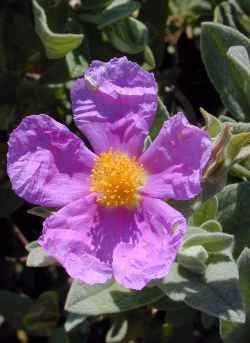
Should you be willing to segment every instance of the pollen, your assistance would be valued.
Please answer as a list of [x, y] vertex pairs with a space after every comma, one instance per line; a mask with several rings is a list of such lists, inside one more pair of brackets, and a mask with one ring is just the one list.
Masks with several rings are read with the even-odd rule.
[[129, 157], [127, 154], [119, 152], [115, 152], [111, 149], [108, 151], [100, 154], [97, 159], [91, 174], [91, 186], [90, 191], [98, 193], [97, 202], [109, 208], [120, 207], [126, 207], [130, 208], [138, 205], [140, 199], [139, 190], [144, 185], [146, 177], [143, 166], [133, 157]]

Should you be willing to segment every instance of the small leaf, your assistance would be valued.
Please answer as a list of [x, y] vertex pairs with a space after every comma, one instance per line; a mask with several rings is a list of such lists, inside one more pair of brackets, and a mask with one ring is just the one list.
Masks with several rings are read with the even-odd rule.
[[215, 19], [216, 22], [229, 26], [247, 35], [250, 33], [247, 23], [243, 22], [246, 20], [244, 20], [246, 16], [243, 11], [241, 7], [239, 5], [239, 0], [235, 1], [225, 1], [218, 5], [215, 9], [214, 15]]
[[250, 333], [250, 272], [249, 274], [250, 268], [250, 250], [246, 247], [241, 254], [238, 260], [240, 283], [241, 296], [242, 296], [245, 305], [246, 313], [246, 322], [243, 324], [236, 323], [232, 323], [228, 321], [220, 321], [220, 327], [221, 337], [225, 343], [246, 342], [248, 341]]
[[228, 185], [218, 194], [219, 206], [217, 218], [222, 225], [224, 231], [231, 234], [235, 234], [235, 256], [239, 256], [240, 253], [246, 246], [250, 248], [250, 213], [249, 209], [250, 187], [250, 182], [242, 182]]
[[219, 192], [225, 186], [227, 181], [228, 169], [225, 165], [225, 156], [227, 147], [232, 136], [231, 129], [230, 125], [224, 125], [221, 133], [215, 143], [212, 152], [208, 166], [203, 176], [203, 186], [202, 199], [205, 200], [210, 198]]
[[221, 224], [216, 220], [212, 220], [214, 219], [210, 220], [209, 220], [205, 222], [201, 225], [201, 228], [209, 232], [221, 232], [223, 231], [222, 228]]
[[65, 331], [67, 332], [71, 331], [80, 325], [81, 325], [81, 331], [82, 333], [82, 328], [86, 329], [87, 332], [88, 328], [88, 324], [86, 316], [81, 315], [74, 313], [69, 313], [67, 316], [64, 326]]
[[205, 129], [209, 134], [212, 137], [210, 138], [215, 138], [221, 133], [222, 127], [222, 123], [217, 118], [206, 111], [202, 108], [201, 107], [200, 111], [205, 121]]
[[232, 55], [232, 51], [228, 53], [229, 48], [233, 46], [241, 46], [245, 48], [248, 55], [250, 52], [250, 40], [238, 31], [224, 25], [212, 23], [204, 23], [202, 26], [201, 41], [201, 48], [203, 61], [210, 79], [221, 96], [222, 101], [225, 106], [236, 119], [243, 121], [248, 121], [250, 110], [250, 97], [248, 96], [249, 84], [249, 78], [246, 72], [244, 72], [239, 63]]
[[50, 257], [44, 249], [43, 247], [39, 246], [34, 248], [29, 252], [27, 259], [27, 263], [26, 261], [27, 266], [32, 267], [45, 267], [49, 266], [54, 265], [56, 264], [56, 260], [52, 257]]
[[190, 272], [181, 267], [176, 264], [174, 264], [169, 274], [162, 280], [156, 283], [173, 301], [183, 301], [191, 307], [206, 313], [212, 316], [227, 320], [234, 322], [244, 322], [245, 316], [240, 295], [238, 279], [238, 272], [236, 264], [227, 257], [222, 255], [214, 255], [208, 259], [210, 260], [203, 277]]
[[71, 79], [73, 79], [81, 77], [84, 73], [85, 71], [88, 67], [88, 63], [86, 59], [79, 53], [76, 52], [78, 51], [71, 51], [73, 52], [69, 52], [66, 56], [66, 60], [68, 69], [68, 73]]
[[231, 235], [220, 232], [207, 232], [203, 233], [197, 234], [192, 235], [185, 239], [184, 243], [183, 244], [183, 248], [187, 248], [193, 246], [201, 245], [209, 252], [213, 252], [211, 253], [226, 251], [224, 250], [230, 249], [230, 251], [233, 247], [234, 239], [235, 238]]
[[36, 31], [42, 42], [46, 51], [47, 57], [50, 59], [56, 59], [64, 57], [66, 54], [76, 48], [81, 44], [84, 37], [83, 34], [64, 33], [66, 34], [56, 33], [52, 32], [48, 26], [47, 20], [46, 18], [46, 14], [43, 8], [39, 3], [38, 0], [32, 0], [33, 5], [33, 9], [35, 21], [35, 27]]
[[117, 343], [122, 341], [125, 337], [127, 333], [128, 327], [128, 321], [123, 319], [124, 318], [118, 318], [114, 320], [111, 326], [111, 327], [107, 333], [106, 338], [106, 343]]
[[209, 199], [205, 202], [196, 210], [194, 212], [191, 218], [190, 219], [190, 224], [195, 226], [199, 226], [203, 224], [205, 222], [211, 219], [214, 219], [216, 215], [218, 207], [218, 201], [215, 195], [214, 197], [213, 197]]
[[68, 82], [73, 79], [81, 77], [84, 73], [88, 66], [88, 63], [84, 57], [80, 52], [80, 48], [72, 51], [67, 54], [64, 59], [57, 60], [52, 64], [46, 70], [42, 75], [40, 79], [40, 82], [47, 85], [50, 84], [55, 84], [55, 85], [64, 83]]
[[145, 139], [144, 144], [144, 150], [143, 148], [144, 152], [152, 143], [152, 140], [149, 134]]
[[33, 242], [29, 242], [25, 247], [28, 252], [32, 251], [34, 249], [40, 246], [37, 241], [31, 241]]
[[250, 170], [242, 165], [238, 163], [234, 163], [231, 167], [230, 172], [231, 175], [235, 176], [240, 179], [243, 179], [245, 181], [248, 179], [250, 179]]
[[154, 69], [155, 69], [156, 65], [155, 58], [152, 49], [147, 45], [144, 50], [144, 62], [142, 66], [145, 70], [150, 71]]
[[203, 246], [199, 245], [197, 245], [189, 248], [183, 249], [178, 253], [177, 258], [178, 263], [184, 267], [192, 272], [199, 274], [204, 274], [206, 267], [206, 262], [208, 258], [208, 254], [206, 250]]
[[31, 209], [30, 209], [27, 211], [28, 213], [45, 219], [52, 214], [52, 211], [48, 210], [47, 208], [39, 207], [35, 207]]
[[103, 12], [98, 23], [99, 24], [98, 29], [102, 29], [107, 26], [115, 23], [120, 20], [129, 16], [134, 12], [138, 10], [139, 10], [140, 6], [139, 2], [131, 0], [113, 0], [112, 2]]
[[157, 110], [156, 114], [155, 119], [151, 128], [150, 132], [150, 136], [152, 140], [154, 140], [160, 131], [161, 128], [165, 121], [170, 118], [169, 112], [168, 112], [166, 107], [160, 97], [158, 97]]
[[105, 34], [107, 35], [108, 39], [113, 46], [120, 51], [127, 54], [137, 54], [141, 52], [145, 49], [148, 44], [148, 29], [143, 23], [136, 19], [132, 17], [127, 18], [122, 20], [116, 23], [111, 26], [108, 26], [105, 30]]
[[102, 285], [88, 286], [89, 285], [78, 283], [76, 280], [71, 287], [66, 300], [65, 308], [67, 311], [84, 315], [97, 315], [111, 313], [117, 313], [130, 310], [144, 306], [155, 301], [163, 296], [162, 292], [157, 287], [145, 288], [143, 291], [137, 292], [126, 289], [113, 282], [108, 282]]
[[226, 166], [230, 166], [234, 161], [240, 152], [241, 149], [249, 142], [250, 138], [250, 132], [246, 132], [244, 133], [240, 133], [232, 136], [232, 138], [231, 138], [226, 151], [226, 162], [225, 160]]
[[238, 122], [230, 122], [230, 124], [233, 129], [233, 133], [235, 134], [245, 132], [250, 132], [250, 123]]

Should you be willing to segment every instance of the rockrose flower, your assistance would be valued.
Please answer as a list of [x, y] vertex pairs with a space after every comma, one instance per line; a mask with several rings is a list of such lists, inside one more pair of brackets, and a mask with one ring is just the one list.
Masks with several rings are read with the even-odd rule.
[[43, 232], [38, 243], [64, 267], [70, 276], [88, 284], [103, 283], [113, 276], [117, 282], [128, 288], [140, 290], [152, 279], [164, 277], [171, 267], [186, 230], [186, 221], [183, 215], [166, 203], [167, 199], [184, 200], [190, 199], [201, 192], [201, 182], [202, 172], [208, 161], [211, 151], [211, 140], [204, 131], [189, 124], [182, 112], [175, 115], [164, 124], [158, 136], [146, 151], [143, 151], [144, 141], [153, 122], [157, 106], [157, 87], [153, 74], [146, 72], [137, 65], [125, 57], [113, 59], [106, 63], [94, 61], [83, 77], [74, 82], [71, 94], [75, 123], [91, 144], [92, 150], [88, 149], [83, 142], [63, 125], [44, 114], [27, 116], [10, 135], [8, 157], [8, 172], [14, 191], [21, 197], [31, 203], [59, 210], [44, 221]]

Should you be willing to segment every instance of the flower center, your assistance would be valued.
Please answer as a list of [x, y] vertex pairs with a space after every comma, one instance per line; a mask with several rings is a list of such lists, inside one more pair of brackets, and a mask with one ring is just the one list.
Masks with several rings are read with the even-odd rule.
[[131, 158], [124, 153], [118, 152], [113, 152], [111, 148], [108, 152], [101, 153], [96, 161], [91, 174], [91, 186], [90, 191], [99, 193], [96, 201], [110, 208], [123, 206], [128, 207], [133, 207], [137, 205], [140, 197], [139, 194], [139, 190], [145, 182], [145, 172], [142, 166], [136, 160], [136, 158]]

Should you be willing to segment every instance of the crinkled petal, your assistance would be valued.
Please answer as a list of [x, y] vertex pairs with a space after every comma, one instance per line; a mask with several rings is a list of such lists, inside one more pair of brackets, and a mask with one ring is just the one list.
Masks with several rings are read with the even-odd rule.
[[101, 206], [96, 203], [94, 194], [91, 194], [66, 206], [45, 220], [44, 224], [43, 233], [39, 242], [49, 254], [58, 260], [64, 267], [70, 276], [88, 284], [103, 283], [108, 279], [112, 277], [112, 261], [114, 248], [121, 242], [128, 242], [133, 236], [133, 217], [128, 210], [123, 208], [111, 209], [107, 209]]
[[108, 62], [94, 61], [86, 72], [84, 77], [75, 81], [71, 91], [72, 103], [74, 114], [74, 119], [77, 125], [88, 139], [96, 153], [106, 151], [111, 147], [115, 150], [121, 150], [137, 157], [142, 152], [144, 140], [153, 121], [157, 106], [157, 86], [153, 74], [145, 71], [135, 63], [128, 61], [126, 57], [112, 59]]
[[94, 154], [86, 148], [83, 142], [63, 125], [46, 115], [34, 115], [26, 117], [16, 129], [11, 134], [8, 142], [9, 146], [7, 161], [8, 163], [8, 174], [10, 178], [13, 190], [28, 202], [48, 207], [57, 208], [61, 207], [70, 202], [81, 197], [89, 192], [89, 182], [88, 178], [94, 163]]
[[167, 274], [175, 258], [178, 247], [182, 241], [186, 226], [185, 218], [178, 212], [160, 200], [144, 197], [140, 207], [133, 210], [124, 208], [108, 209], [97, 204], [95, 200], [95, 194], [91, 194], [66, 206], [45, 220], [44, 224], [43, 233], [39, 240], [39, 244], [64, 267], [71, 277], [90, 284], [103, 283], [114, 275], [117, 281], [124, 286], [133, 289], [141, 289], [152, 279], [162, 277]]
[[183, 113], [178, 113], [166, 122], [162, 128], [158, 136], [146, 151], [141, 156], [140, 161], [148, 172], [149, 176], [146, 184], [143, 190], [144, 193], [156, 198], [165, 199], [187, 200], [194, 197], [201, 192], [201, 183], [202, 173], [211, 155], [212, 147], [212, 141], [205, 131], [195, 126], [189, 124]]
[[134, 238], [127, 243], [122, 241], [115, 249], [113, 256], [113, 272], [116, 280], [125, 287], [138, 290], [142, 289], [149, 282], [154, 279], [164, 277], [169, 271], [176, 257], [176, 254], [183, 239], [186, 228], [186, 223], [185, 219], [181, 214], [161, 200], [144, 197], [140, 206], [134, 216]]

